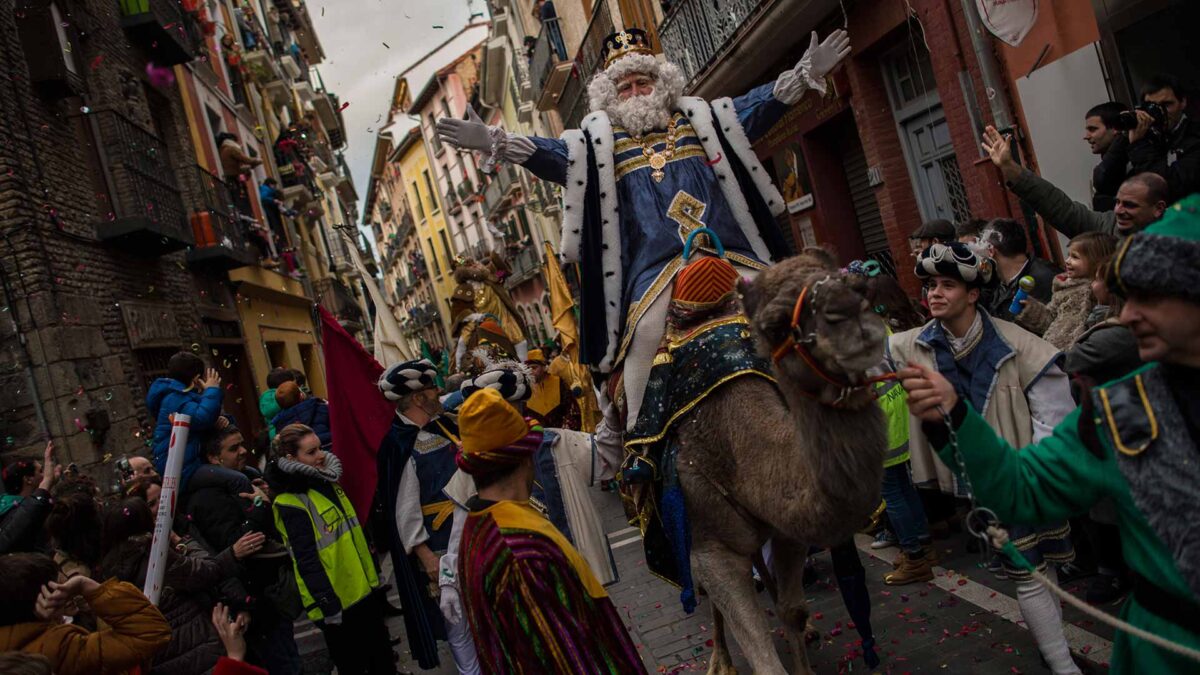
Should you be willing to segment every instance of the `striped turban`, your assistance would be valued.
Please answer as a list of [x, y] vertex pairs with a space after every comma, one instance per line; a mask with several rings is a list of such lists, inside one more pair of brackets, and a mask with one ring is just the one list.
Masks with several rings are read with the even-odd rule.
[[483, 389], [493, 389], [499, 392], [505, 400], [512, 402], [521, 402], [529, 399], [532, 392], [532, 377], [527, 367], [519, 363], [511, 361], [504, 361], [489, 367], [477, 377], [465, 380], [460, 387], [464, 400], [471, 397], [475, 393]]
[[404, 395], [437, 387], [437, 378], [438, 372], [433, 363], [426, 359], [419, 359], [395, 364], [386, 369], [380, 378], [378, 387], [388, 401], [399, 401]]
[[919, 255], [914, 273], [922, 281], [938, 276], [958, 279], [969, 286], [980, 287], [986, 286], [991, 282], [993, 267], [991, 259], [979, 256], [963, 243], [951, 242], [947, 244], [934, 243]]
[[532, 425], [495, 389], [486, 388], [480, 390], [465, 401], [459, 409], [458, 420], [461, 439], [461, 445], [456, 460], [459, 467], [468, 474], [475, 475], [492, 473], [512, 467], [533, 455], [541, 445], [543, 438], [542, 427]]

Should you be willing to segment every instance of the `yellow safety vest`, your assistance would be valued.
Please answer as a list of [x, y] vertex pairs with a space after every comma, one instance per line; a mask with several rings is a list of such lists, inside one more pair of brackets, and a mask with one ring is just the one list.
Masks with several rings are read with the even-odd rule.
[[[290, 552], [291, 546], [280, 513], [281, 508], [295, 508], [307, 513], [313, 526], [314, 538], [322, 566], [343, 608], [347, 608], [357, 603], [380, 585], [374, 564], [353, 507], [340, 487], [335, 484], [338, 505], [331, 501], [318, 490], [310, 490], [305, 493], [283, 493], [275, 498], [273, 508], [275, 524]], [[324, 615], [305, 583], [293, 556], [293, 567], [300, 595], [309, 619], [315, 621], [322, 619]]]

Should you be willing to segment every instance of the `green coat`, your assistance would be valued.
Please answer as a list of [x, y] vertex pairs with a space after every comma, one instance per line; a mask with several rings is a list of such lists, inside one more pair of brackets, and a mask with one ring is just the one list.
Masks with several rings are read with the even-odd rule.
[[259, 409], [268, 427], [269, 440], [273, 440], [276, 434], [276, 430], [272, 422], [274, 418], [281, 410], [275, 398], [275, 389], [267, 389], [261, 396], [259, 402]]
[[[1079, 433], [1081, 408], [1071, 413], [1056, 428], [1053, 435], [1036, 444], [1017, 450], [1001, 439], [975, 410], [969, 410], [957, 433], [961, 454], [979, 504], [993, 510], [1001, 521], [1026, 524], [1042, 524], [1082, 514], [1104, 497], [1112, 497], [1116, 505], [1124, 557], [1130, 568], [1171, 594], [1197, 601], [1175, 563], [1173, 555], [1137, 507], [1100, 418], [1096, 422], [1104, 451], [1101, 458], [1086, 446]], [[1111, 661], [1111, 673], [1196, 673], [1200, 665], [1120, 631], [1116, 633]], [[1153, 634], [1200, 649], [1200, 636], [1169, 622], [1139, 605], [1131, 594], [1121, 609], [1120, 618]], [[949, 444], [938, 451], [945, 464], [961, 472]], [[1132, 377], [1157, 365], [1153, 363], [1127, 377]]]

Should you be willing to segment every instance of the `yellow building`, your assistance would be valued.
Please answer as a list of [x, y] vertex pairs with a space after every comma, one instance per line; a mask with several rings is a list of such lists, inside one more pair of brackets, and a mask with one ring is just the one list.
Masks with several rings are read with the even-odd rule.
[[[419, 128], [414, 127], [397, 142], [390, 161], [398, 161], [405, 186], [405, 192], [412, 214], [417, 235], [437, 300], [439, 313], [447, 334], [452, 335], [450, 300], [455, 287], [452, 271], [452, 262], [458, 252], [454, 248], [435, 185], [425, 145]], [[407, 80], [400, 78], [397, 83], [392, 108], [393, 112], [407, 109], [409, 95]]]

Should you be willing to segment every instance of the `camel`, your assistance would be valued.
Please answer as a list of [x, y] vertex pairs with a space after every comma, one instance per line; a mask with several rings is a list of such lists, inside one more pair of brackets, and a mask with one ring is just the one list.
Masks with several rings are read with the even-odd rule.
[[739, 290], [760, 353], [768, 357], [792, 335], [792, 313], [803, 288], [808, 290], [796, 335], [820, 371], [808, 365], [799, 353], [789, 349], [772, 365], [778, 387], [761, 377], [734, 378], [702, 401], [674, 430], [679, 444], [678, 475], [690, 521], [692, 543], [691, 562], [696, 581], [707, 591], [713, 609], [714, 646], [709, 675], [735, 674], [723, 631], [727, 625], [758, 675], [787, 673], [775, 649], [766, 616], [758, 603], [751, 573], [752, 560], [769, 538], [772, 542], [776, 606], [795, 657], [794, 672], [811, 673], [803, 639], [808, 615], [801, 579], [809, 545], [836, 545], [854, 534], [879, 504], [883, 451], [887, 444], [883, 418], [864, 373], [882, 362], [886, 331], [867, 299], [864, 277], [841, 274], [829, 254], [815, 248], [769, 268]]

